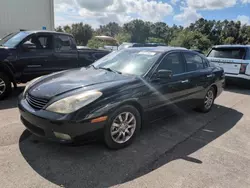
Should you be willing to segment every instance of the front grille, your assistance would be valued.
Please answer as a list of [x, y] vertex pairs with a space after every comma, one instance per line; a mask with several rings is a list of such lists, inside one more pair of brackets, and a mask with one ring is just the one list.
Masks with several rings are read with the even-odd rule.
[[29, 105], [35, 109], [39, 110], [43, 108], [49, 101], [47, 99], [43, 99], [35, 97], [29, 94], [27, 94], [26, 97], [26, 99]]

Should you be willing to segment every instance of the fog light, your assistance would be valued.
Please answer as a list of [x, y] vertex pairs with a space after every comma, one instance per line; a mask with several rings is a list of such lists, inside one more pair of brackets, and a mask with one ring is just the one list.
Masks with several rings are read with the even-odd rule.
[[58, 138], [62, 140], [71, 140], [71, 137], [69, 135], [61, 133], [55, 132], [54, 131], [54, 135]]

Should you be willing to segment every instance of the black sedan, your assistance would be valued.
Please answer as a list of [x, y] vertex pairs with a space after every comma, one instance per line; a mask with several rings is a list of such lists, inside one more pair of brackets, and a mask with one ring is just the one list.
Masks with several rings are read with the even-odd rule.
[[38, 136], [62, 142], [73, 142], [87, 138], [101, 132], [105, 142], [109, 148], [117, 149], [130, 145], [143, 126], [144, 120], [154, 114], [158, 114], [158, 110], [166, 107], [173, 106], [180, 108], [184, 106], [189, 106], [194, 107], [203, 112], [208, 112], [212, 108], [215, 98], [220, 95], [223, 90], [224, 82], [224, 73], [223, 69], [210, 65], [208, 60], [202, 55], [196, 52], [181, 48], [159, 47], [152, 48], [132, 48], [114, 52], [97, 61], [88, 67], [60, 72], [38, 78], [30, 82], [26, 87], [24, 93], [19, 96], [19, 107], [21, 115], [21, 119], [23, 123], [29, 131]]

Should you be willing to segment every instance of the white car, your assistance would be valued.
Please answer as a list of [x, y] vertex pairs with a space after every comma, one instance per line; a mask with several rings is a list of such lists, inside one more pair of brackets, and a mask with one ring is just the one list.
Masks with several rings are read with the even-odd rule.
[[217, 45], [219, 46], [214, 46], [208, 54], [207, 58], [208, 58], [210, 62], [214, 64], [223, 68], [225, 73], [226, 79], [226, 81], [235, 81], [239, 83], [243, 82], [250, 86], [250, 45]]

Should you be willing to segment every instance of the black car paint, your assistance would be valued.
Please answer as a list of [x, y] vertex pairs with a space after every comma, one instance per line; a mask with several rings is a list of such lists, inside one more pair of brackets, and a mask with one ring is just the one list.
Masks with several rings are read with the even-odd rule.
[[[32, 79], [37, 77], [55, 72], [69, 69], [74, 68], [87, 66], [103, 56], [107, 55], [110, 51], [91, 49], [77, 50], [75, 42], [71, 44], [74, 46], [74, 49], [62, 51], [55, 50], [54, 41], [55, 37], [63, 35], [64, 36], [69, 36], [74, 42], [74, 39], [72, 35], [61, 33], [45, 31], [30, 31], [30, 34], [25, 38], [15, 47], [11, 48], [0, 46], [0, 72], [3, 72], [8, 75], [12, 82], [17, 83], [24, 83]], [[53, 38], [53, 47], [51, 50], [43, 49], [36, 50], [24, 51], [22, 47], [23, 42], [34, 35], [41, 36], [41, 35], [52, 36]]]
[[[46, 131], [45, 136], [54, 140], [54, 138], [51, 132], [56, 131], [69, 134], [73, 139], [88, 133], [98, 130], [103, 130], [105, 123], [90, 124], [90, 120], [103, 116], [110, 116], [111, 113], [120, 106], [126, 104], [130, 104], [136, 107], [140, 112], [143, 119], [148, 119], [160, 109], [171, 104], [178, 105], [190, 105], [194, 106], [203, 100], [207, 90], [211, 87], [215, 87], [217, 96], [222, 92], [224, 84], [224, 73], [221, 68], [208, 66], [206, 69], [192, 72], [187, 72], [177, 75], [173, 75], [172, 79], [163, 80], [155, 79], [154, 74], [163, 57], [174, 52], [190, 52], [186, 50], [172, 50], [164, 53], [149, 71], [145, 75], [141, 76], [124, 75], [100, 69], [96, 69], [92, 67], [79, 69], [57, 73], [45, 77], [33, 84], [27, 92], [38, 97], [50, 99], [50, 102], [41, 110], [35, 110], [29, 105], [22, 94], [19, 99], [19, 107], [21, 115], [27, 128], [36, 134], [36, 132], [32, 131], [26, 124], [30, 124], [35, 127], [39, 127]], [[99, 90], [104, 94], [94, 102], [70, 114], [64, 115], [46, 111], [46, 107], [58, 100], [76, 94], [89, 90]], [[187, 78], [190, 82], [184, 82]], [[183, 55], [181, 60], [185, 61]]]

